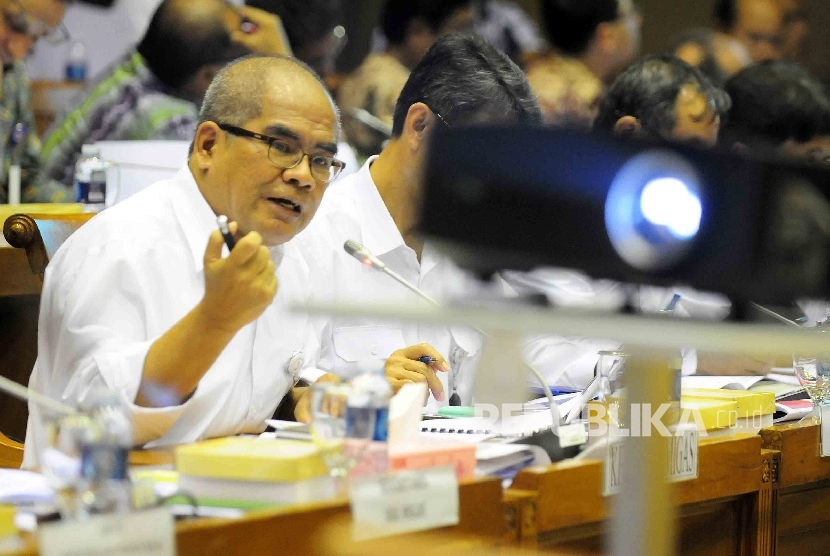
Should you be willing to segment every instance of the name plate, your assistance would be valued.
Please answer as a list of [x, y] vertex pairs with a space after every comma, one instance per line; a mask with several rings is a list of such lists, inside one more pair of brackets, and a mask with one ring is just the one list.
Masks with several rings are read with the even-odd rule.
[[[697, 478], [699, 467], [699, 431], [695, 428], [689, 428], [678, 432], [668, 438], [666, 470], [668, 482], [680, 482]], [[617, 494], [621, 491], [622, 477], [623, 440], [610, 438], [603, 463], [603, 497]]]
[[361, 541], [391, 535], [459, 524], [459, 499], [457, 478], [453, 466], [446, 466], [429, 469], [353, 479], [350, 485], [350, 493], [354, 540]]
[[826, 457], [830, 456], [830, 406], [826, 405], [820, 405], [819, 407], [821, 420], [820, 427], [820, 451], [821, 457]]
[[85, 521], [74, 521], [45, 524], [39, 528], [39, 547], [41, 556], [173, 556], [175, 552], [174, 520], [169, 510], [163, 507], [156, 509], [123, 515], [105, 515], [95, 516]]

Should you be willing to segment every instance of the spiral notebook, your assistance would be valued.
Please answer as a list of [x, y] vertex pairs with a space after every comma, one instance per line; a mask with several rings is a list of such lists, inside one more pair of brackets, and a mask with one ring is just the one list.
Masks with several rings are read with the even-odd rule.
[[423, 421], [421, 427], [421, 435], [458, 435], [475, 437], [479, 441], [486, 437], [503, 436], [528, 436], [552, 427], [552, 418], [549, 410], [540, 410], [513, 416], [504, 422], [500, 421], [494, 422], [484, 418], [477, 417]]

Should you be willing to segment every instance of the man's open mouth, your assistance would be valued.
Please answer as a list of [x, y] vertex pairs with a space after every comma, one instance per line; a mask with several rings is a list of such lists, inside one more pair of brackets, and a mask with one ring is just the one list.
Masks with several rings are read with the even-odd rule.
[[288, 199], [282, 198], [268, 198], [271, 202], [293, 211], [297, 213], [301, 213], [301, 206], [298, 204]]

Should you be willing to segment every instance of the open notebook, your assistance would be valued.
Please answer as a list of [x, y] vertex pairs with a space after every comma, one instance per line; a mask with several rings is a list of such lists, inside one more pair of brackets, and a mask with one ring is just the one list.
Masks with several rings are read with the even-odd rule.
[[773, 393], [777, 400], [805, 397], [806, 393], [791, 369], [780, 369], [780, 372], [775, 372], [762, 376], [701, 376], [695, 375], [682, 377], [682, 387], [687, 388], [708, 388], [717, 389], [748, 390]]

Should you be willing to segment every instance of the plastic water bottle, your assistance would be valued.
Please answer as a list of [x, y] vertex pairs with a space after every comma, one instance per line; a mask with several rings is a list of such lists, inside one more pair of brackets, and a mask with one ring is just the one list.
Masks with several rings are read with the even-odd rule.
[[346, 403], [346, 437], [350, 439], [371, 441], [372, 445], [368, 451], [368, 455], [371, 459], [374, 472], [383, 473], [388, 469], [388, 456], [387, 451], [389, 406], [392, 395], [392, 389], [385, 376], [382, 362], [373, 361], [363, 366], [367, 370], [350, 381], [350, 387]]
[[86, 48], [83, 42], [79, 41], [75, 41], [70, 45], [67, 59], [65, 76], [67, 81], [74, 82], [85, 82], [87, 73], [87, 65]]
[[76, 202], [84, 204], [84, 212], [97, 212], [104, 209], [106, 205], [107, 189], [107, 164], [100, 157], [100, 149], [93, 145], [83, 145], [81, 155], [75, 165], [75, 183]]
[[80, 479], [78, 487], [79, 516], [114, 512], [123, 513], [129, 512], [132, 507], [132, 487], [128, 474], [128, 459], [133, 437], [133, 425], [130, 411], [125, 402], [114, 392], [107, 390], [100, 390], [93, 393], [82, 409], [89, 418], [90, 425], [84, 433], [80, 442], [81, 460]]

